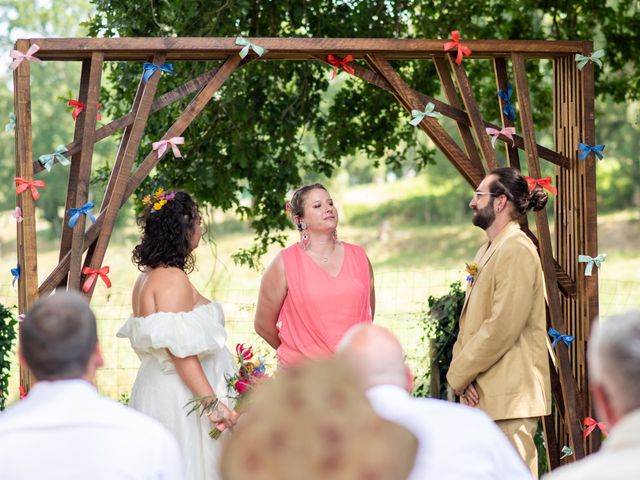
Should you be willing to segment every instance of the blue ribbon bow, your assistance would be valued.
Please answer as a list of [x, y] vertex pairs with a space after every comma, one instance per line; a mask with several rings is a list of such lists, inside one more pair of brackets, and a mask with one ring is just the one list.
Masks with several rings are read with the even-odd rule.
[[243, 47], [239, 53], [240, 57], [243, 59], [247, 56], [250, 50], [253, 50], [259, 57], [263, 55], [266, 50], [262, 47], [256, 45], [240, 36], [235, 39], [235, 44]]
[[597, 257], [593, 258], [587, 255], [578, 255], [578, 263], [586, 263], [585, 276], [592, 276], [592, 270], [594, 265], [599, 268], [600, 268], [602, 264], [605, 260], [608, 255], [604, 254], [602, 255], [598, 255]]
[[573, 450], [569, 447], [567, 446], [563, 446], [561, 450], [561, 451], [563, 454], [560, 458], [561, 460], [567, 457], [574, 455], [574, 454]]
[[507, 90], [501, 89], [500, 88], [497, 94], [504, 104], [503, 108], [503, 112], [513, 123], [516, 119], [516, 111], [514, 106], [511, 101], [513, 90], [511, 86], [507, 83]]
[[579, 143], [579, 148], [582, 152], [580, 156], [580, 160], [585, 160], [590, 153], [594, 153], [599, 160], [603, 160], [603, 155], [600, 153], [604, 150], [605, 146], [604, 144], [597, 144], [593, 146], [583, 143]]
[[599, 59], [605, 56], [605, 52], [603, 49], [599, 49], [589, 56], [582, 55], [580, 54], [576, 54], [575, 59], [577, 63], [577, 68], [581, 71], [585, 66], [590, 61], [597, 64], [601, 69], [604, 63]]
[[5, 126], [5, 132], [11, 132], [15, 130], [16, 124], [16, 120], [17, 120], [16, 116], [14, 112], [9, 113], [9, 120], [7, 124]]
[[550, 337], [554, 339], [552, 343], [552, 349], [558, 341], [562, 341], [568, 348], [573, 341], [574, 337], [570, 335], [559, 334], [561, 333], [551, 327], [548, 331]]
[[411, 110], [411, 114], [413, 118], [409, 123], [414, 126], [419, 125], [425, 117], [439, 118], [443, 115], [435, 110], [435, 106], [432, 102], [428, 102], [425, 107], [423, 112], [419, 110], [413, 109]]
[[16, 281], [19, 280], [21, 271], [20, 269], [20, 265], [18, 263], [15, 268], [11, 268], [10, 270], [13, 277], [12, 286], [14, 286]]
[[159, 70], [168, 74], [173, 75], [175, 74], [174, 67], [171, 63], [165, 63], [159, 66], [149, 62], [145, 62], [143, 65], [143, 82], [146, 83], [153, 74], [158, 70]]
[[38, 159], [41, 164], [47, 171], [51, 171], [56, 159], [62, 165], [67, 166], [71, 164], [70, 160], [63, 154], [69, 152], [65, 145], [59, 145], [54, 153], [42, 155]]
[[81, 214], [83, 214], [91, 219], [92, 223], [95, 223], [96, 219], [89, 211], [91, 209], [95, 207], [92, 201], [88, 201], [78, 209], [74, 208], [69, 209], [67, 215], [71, 217], [68, 223], [69, 228], [74, 228], [76, 225], [79, 218]]

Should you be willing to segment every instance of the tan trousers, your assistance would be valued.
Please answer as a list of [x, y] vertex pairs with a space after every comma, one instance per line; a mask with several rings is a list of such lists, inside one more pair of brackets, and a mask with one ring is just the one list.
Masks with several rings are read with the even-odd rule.
[[538, 461], [537, 450], [534, 441], [534, 437], [536, 433], [539, 419], [537, 416], [532, 418], [522, 418], [499, 420], [495, 422], [509, 440], [530, 470], [534, 478], [538, 479]]

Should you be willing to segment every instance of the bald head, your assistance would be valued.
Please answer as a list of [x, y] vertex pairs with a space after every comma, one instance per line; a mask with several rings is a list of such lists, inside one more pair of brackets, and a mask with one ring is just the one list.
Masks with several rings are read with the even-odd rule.
[[404, 353], [401, 345], [392, 333], [381, 327], [369, 324], [361, 324], [351, 328], [345, 335], [338, 346], [337, 357], [347, 362], [364, 382], [367, 388], [379, 385], [396, 385], [410, 390], [410, 374], [404, 360]]

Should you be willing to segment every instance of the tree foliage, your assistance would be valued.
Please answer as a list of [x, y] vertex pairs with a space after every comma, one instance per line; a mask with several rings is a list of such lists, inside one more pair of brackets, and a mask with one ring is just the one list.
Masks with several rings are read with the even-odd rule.
[[[256, 244], [238, 255], [240, 261], [253, 265], [270, 244], [283, 238], [273, 232], [286, 226], [283, 208], [285, 194], [300, 183], [303, 172], [311, 170], [330, 174], [343, 158], [361, 151], [374, 160], [402, 162], [415, 143], [416, 131], [406, 125], [406, 115], [392, 96], [355, 78], [347, 78], [328, 104], [324, 103], [329, 85], [327, 67], [319, 62], [252, 62], [231, 76], [216, 99], [186, 131], [185, 160], [160, 162], [156, 174], [166, 186], [191, 190], [200, 201], [225, 209], [234, 208], [250, 222], [256, 233]], [[329, 37], [448, 38], [452, 29], [460, 29], [464, 38], [493, 39], [593, 39], [597, 48], [607, 48], [606, 69], [597, 71], [597, 91], [610, 96], [617, 102], [640, 98], [640, 71], [636, 60], [640, 54], [640, 18], [637, 0], [606, 2], [599, 0], [554, 1], [514, 0], [394, 0], [292, 0], [284, 2], [263, 2], [244, 0], [184, 0], [136, 2], [125, 0], [93, 0], [97, 13], [87, 22], [92, 36], [275, 37]], [[114, 116], [125, 113], [130, 107], [142, 65], [114, 64], [110, 70], [109, 109]], [[549, 63], [528, 62], [535, 122], [541, 127], [550, 124], [552, 105]], [[497, 121], [499, 113], [495, 97], [496, 90], [490, 61], [470, 61], [465, 64], [485, 116]], [[395, 62], [401, 74], [411, 86], [427, 94], [439, 94], [439, 82], [431, 62]], [[184, 102], [155, 114], [149, 121], [139, 160], [149, 151], [151, 142], [160, 137], [184, 107]], [[160, 88], [165, 92], [213, 67], [205, 62], [176, 63], [176, 77], [163, 76]], [[432, 161], [431, 151], [418, 151], [419, 167]], [[302, 141], [306, 134], [316, 136], [312, 152]], [[252, 199], [250, 206], [240, 200], [244, 196]]]

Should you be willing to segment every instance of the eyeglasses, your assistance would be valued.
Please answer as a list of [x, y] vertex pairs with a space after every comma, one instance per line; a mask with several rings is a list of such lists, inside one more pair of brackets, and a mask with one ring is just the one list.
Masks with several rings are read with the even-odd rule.
[[481, 196], [486, 195], [492, 196], [495, 197], [502, 195], [497, 193], [487, 192], [475, 191], [474, 194], [474, 196], [476, 200], [479, 200]]

